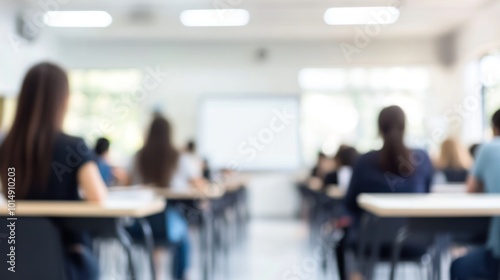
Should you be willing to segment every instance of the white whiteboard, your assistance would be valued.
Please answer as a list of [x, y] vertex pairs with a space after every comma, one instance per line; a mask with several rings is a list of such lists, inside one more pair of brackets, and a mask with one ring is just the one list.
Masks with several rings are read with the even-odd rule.
[[297, 97], [207, 97], [202, 101], [198, 123], [199, 127], [197, 141], [200, 153], [208, 160], [211, 167], [215, 169], [227, 168], [245, 171], [288, 170], [299, 168], [301, 163], [301, 155], [299, 145], [299, 101]]

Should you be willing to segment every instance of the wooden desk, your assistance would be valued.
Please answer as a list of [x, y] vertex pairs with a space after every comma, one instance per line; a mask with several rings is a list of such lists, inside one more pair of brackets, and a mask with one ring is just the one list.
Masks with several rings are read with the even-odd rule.
[[147, 193], [143, 193], [152, 199], [125, 199], [110, 194], [107, 200], [101, 204], [82, 201], [16, 201], [15, 216], [11, 217], [5, 202], [0, 202], [0, 216], [12, 218], [33, 217], [40, 217], [61, 218], [61, 224], [68, 228], [78, 231], [90, 231], [94, 236], [106, 238], [111, 237], [116, 238], [124, 247], [127, 253], [129, 264], [129, 270], [134, 279], [136, 274], [132, 262], [132, 241], [126, 230], [126, 224], [123, 218], [137, 218], [141, 226], [150, 259], [150, 266], [151, 272], [154, 278], [155, 272], [153, 258], [154, 241], [149, 223], [143, 218], [163, 211], [166, 204], [164, 199], [152, 196]]
[[208, 189], [210, 188], [202, 189], [195, 189], [193, 188], [188, 190], [182, 191], [174, 191], [170, 189], [166, 188], [153, 188], [156, 194], [167, 199], [176, 200], [188, 200], [211, 199], [216, 199], [224, 197], [225, 190], [222, 188], [218, 188]]
[[227, 193], [228, 192], [235, 192], [240, 190], [241, 189], [245, 187], [245, 184], [243, 183], [231, 183], [229, 184], [228, 184], [224, 187]]
[[217, 199], [223, 197], [225, 190], [223, 187], [218, 187], [199, 189], [193, 187], [189, 189], [180, 191], [176, 191], [166, 187], [165, 188], [146, 186], [139, 186], [123, 187], [113, 187], [109, 188], [110, 193], [116, 196], [127, 197], [132, 197], [139, 193], [150, 192], [157, 196], [170, 200], [189, 200], [212, 199]]
[[[87, 217], [85, 218], [93, 217], [100, 218], [125, 217], [140, 218], [152, 215], [163, 211], [166, 205], [163, 199], [158, 198], [150, 201], [107, 201], [101, 204], [79, 201], [16, 201], [15, 216], [38, 217], [69, 217], [78, 218]], [[0, 216], [8, 216], [8, 207], [4, 204], [0, 206]]]
[[[466, 193], [467, 187], [463, 184], [440, 184], [431, 186], [431, 192], [434, 193], [445, 194], [443, 193], [450, 194], [461, 194]], [[333, 199], [341, 199], [345, 197], [346, 191], [341, 189], [336, 185], [330, 185], [326, 187], [325, 192], [327, 196]], [[321, 188], [319, 188], [317, 184], [308, 184], [307, 186], [311, 191], [316, 192], [321, 192]]]
[[360, 207], [367, 211], [380, 217], [483, 217], [500, 216], [500, 195], [486, 194], [361, 194], [357, 200]]
[[447, 184], [436, 184], [431, 186], [431, 192], [434, 193], [466, 193], [467, 189], [466, 184], [462, 183], [449, 183]]
[[[214, 250], [213, 240], [215, 233], [220, 228], [215, 228], [213, 224], [215, 219], [212, 207], [218, 201], [222, 200], [226, 192], [226, 187], [213, 184], [201, 189], [193, 187], [178, 192], [167, 187], [166, 188], [147, 186], [113, 187], [109, 188], [110, 193], [118, 197], [133, 197], [139, 194], [150, 193], [160, 197], [165, 201], [168, 201], [169, 205], [176, 208], [184, 215], [188, 221], [192, 218], [198, 218], [201, 220], [200, 235], [200, 243], [201, 269], [203, 275], [203, 279], [209, 279], [211, 274], [210, 270], [215, 271], [211, 264], [213, 266]], [[207, 200], [211, 203], [205, 203], [197, 204], [197, 202], [203, 202]]]
[[[466, 185], [464, 184], [436, 184], [438, 185], [434, 185], [430, 188], [432, 193], [445, 194], [462, 194], [466, 193]], [[338, 186], [334, 185], [328, 185], [325, 192], [326, 193], [328, 197], [336, 199], [341, 199], [345, 196], [346, 192], [346, 190], [341, 190]], [[316, 189], [312, 188], [310, 189], [316, 191]]]
[[[439, 258], [445, 247], [444, 236], [456, 233], [480, 233], [487, 232], [489, 221], [488, 217], [500, 216], [500, 194], [443, 194], [361, 194], [358, 198], [358, 205], [368, 213], [364, 218], [368, 221], [360, 232], [370, 232], [371, 255], [367, 271], [367, 279], [371, 279], [374, 265], [378, 259], [381, 226], [379, 226], [384, 220], [392, 218], [405, 218], [405, 225], [396, 239], [394, 244], [395, 248], [391, 270], [391, 279], [394, 279], [397, 255], [399, 254], [402, 242], [409, 236], [416, 234], [434, 236], [436, 240], [436, 257], [433, 263], [434, 270], [433, 279], [440, 279], [441, 271]], [[362, 249], [365, 245], [366, 240], [361, 239]], [[368, 223], [374, 228], [369, 229]]]

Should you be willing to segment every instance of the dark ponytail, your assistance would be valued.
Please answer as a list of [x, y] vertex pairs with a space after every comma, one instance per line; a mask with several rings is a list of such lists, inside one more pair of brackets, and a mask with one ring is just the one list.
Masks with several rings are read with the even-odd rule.
[[389, 172], [395, 175], [407, 177], [413, 173], [414, 169], [410, 159], [411, 153], [404, 143], [405, 121], [405, 115], [403, 110], [397, 106], [391, 106], [383, 109], [381, 112], [378, 120], [379, 130], [384, 142], [381, 152], [380, 164], [384, 172]]

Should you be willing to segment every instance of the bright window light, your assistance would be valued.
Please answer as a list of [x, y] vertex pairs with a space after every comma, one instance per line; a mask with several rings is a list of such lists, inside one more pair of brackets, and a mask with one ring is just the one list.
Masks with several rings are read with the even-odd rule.
[[298, 79], [299, 84], [302, 89], [311, 90], [343, 90], [346, 86], [346, 71], [342, 69], [328, 68], [305, 68], [300, 70], [299, 74]]
[[112, 22], [112, 18], [110, 14], [104, 11], [48, 11], [44, 16], [44, 21], [48, 26], [55, 27], [108, 27]]
[[209, 9], [207, 10], [187, 10], [182, 12], [180, 18], [181, 22], [186, 26], [243, 26], [248, 24], [250, 16], [248, 10], [238, 9]]
[[357, 25], [378, 24], [382, 24], [382, 25], [395, 23], [398, 19], [400, 15], [399, 9], [392, 7], [346, 7], [342, 8], [331, 8], [326, 11], [324, 15], [324, 19], [327, 24], [332, 25]]

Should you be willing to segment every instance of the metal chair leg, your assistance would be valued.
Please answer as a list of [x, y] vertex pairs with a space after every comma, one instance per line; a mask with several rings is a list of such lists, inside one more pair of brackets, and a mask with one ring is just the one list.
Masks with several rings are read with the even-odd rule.
[[118, 239], [125, 250], [127, 255], [128, 261], [128, 267], [130, 275], [130, 279], [131, 279], [135, 280], [137, 276], [133, 262], [132, 249], [132, 240], [130, 236], [123, 225], [123, 224], [118, 222], [116, 225], [116, 231]]
[[374, 279], [375, 267], [378, 262], [380, 253], [380, 239], [379, 228], [378, 223], [379, 219], [378, 217], [374, 217], [372, 236], [372, 240], [370, 253], [370, 257], [368, 262], [366, 274], [365, 275], [367, 280], [371, 280]]
[[145, 245], [148, 255], [150, 259], [150, 264], [151, 276], [153, 280], [156, 280], [156, 271], [154, 263], [154, 240], [151, 226], [149, 222], [145, 219], [141, 217], [138, 221], [142, 229], [144, 236]]
[[361, 221], [359, 234], [358, 239], [359, 243], [358, 244], [356, 255], [357, 255], [360, 272], [365, 273], [366, 271], [366, 267], [365, 254], [367, 246], [368, 241], [365, 232], [368, 232], [368, 228], [371, 222], [372, 217], [368, 214], [365, 213], [362, 217]]
[[399, 229], [398, 233], [394, 242], [392, 249], [391, 261], [390, 280], [395, 280], [395, 274], [401, 251], [402, 246], [407, 237], [408, 237], [407, 230], [404, 226], [403, 228]]

